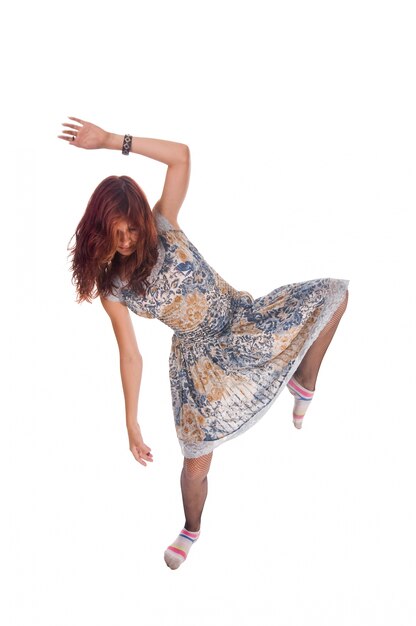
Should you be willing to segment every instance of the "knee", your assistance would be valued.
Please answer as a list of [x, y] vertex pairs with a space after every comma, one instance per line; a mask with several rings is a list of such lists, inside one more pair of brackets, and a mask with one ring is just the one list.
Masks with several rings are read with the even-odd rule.
[[343, 313], [347, 307], [349, 294], [348, 288], [345, 293], [345, 294], [344, 298], [342, 302], [343, 306], [342, 311]]
[[334, 316], [335, 317], [339, 319], [344, 313], [347, 307], [349, 293], [347, 288], [343, 299], [339, 305]]
[[183, 471], [184, 475], [187, 480], [198, 481], [204, 480], [207, 475], [209, 471], [213, 453], [211, 452], [210, 454], [195, 458], [185, 458], [184, 460]]

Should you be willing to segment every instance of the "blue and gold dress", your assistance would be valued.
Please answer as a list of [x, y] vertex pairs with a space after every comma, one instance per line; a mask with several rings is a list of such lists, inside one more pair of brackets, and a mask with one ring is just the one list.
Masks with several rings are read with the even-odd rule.
[[140, 296], [126, 287], [118, 276], [113, 295], [107, 298], [123, 303], [138, 316], [158, 319], [173, 329], [169, 367], [173, 412], [177, 436], [184, 456], [190, 458], [207, 454], [219, 445], [243, 433], [252, 426], [268, 411], [299, 365], [304, 355], [341, 303], [350, 282], [346, 279], [322, 278], [289, 284], [276, 288], [267, 295], [254, 299], [249, 292], [236, 290], [210, 266], [181, 229], [175, 229], [161, 213], [154, 213], [158, 234], [158, 259], [148, 279], [150, 285], [146, 296]]

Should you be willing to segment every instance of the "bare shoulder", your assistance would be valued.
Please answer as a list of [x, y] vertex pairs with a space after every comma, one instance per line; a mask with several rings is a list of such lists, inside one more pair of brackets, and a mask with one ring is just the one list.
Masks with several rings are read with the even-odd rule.
[[180, 230], [181, 228], [177, 220], [177, 213], [169, 212], [168, 210], [164, 210], [161, 208], [160, 201], [158, 201], [152, 210], [154, 216], [155, 218], [157, 213], [158, 214], [162, 216], [172, 225], [174, 229]]
[[128, 316], [129, 314], [127, 306], [117, 301], [109, 300], [103, 296], [99, 296], [103, 307], [108, 314], [112, 318], [122, 318]]

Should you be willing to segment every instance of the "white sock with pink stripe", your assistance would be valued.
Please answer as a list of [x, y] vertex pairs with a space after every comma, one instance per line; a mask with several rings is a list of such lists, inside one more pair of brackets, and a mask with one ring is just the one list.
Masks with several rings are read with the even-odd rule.
[[296, 428], [302, 428], [303, 418], [310, 403], [313, 397], [315, 389], [312, 391], [305, 388], [293, 376], [289, 381], [287, 386], [290, 392], [295, 398], [293, 410], [293, 422]]
[[174, 542], [165, 550], [164, 557], [166, 564], [172, 569], [177, 569], [185, 560], [191, 547], [199, 537], [201, 531], [193, 532], [189, 531], [184, 527]]

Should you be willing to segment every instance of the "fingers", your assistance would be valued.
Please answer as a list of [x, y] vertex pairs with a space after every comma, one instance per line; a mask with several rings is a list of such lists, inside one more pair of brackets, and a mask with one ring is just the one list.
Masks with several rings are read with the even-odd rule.
[[76, 141], [78, 131], [82, 129], [80, 128], [82, 127], [71, 124], [63, 123], [62, 125], [67, 127], [71, 129], [72, 130], [68, 130], [64, 129], [62, 132], [63, 134], [57, 137], [71, 142], [72, 143]]
[[135, 447], [134, 446], [131, 450], [132, 453], [135, 459], [141, 464], [145, 466], [147, 465], [141, 458], [139, 453]]
[[147, 461], [152, 462], [153, 462], [153, 456], [149, 450], [148, 452], [142, 453], [142, 455]]
[[147, 448], [148, 451], [143, 450], [139, 450], [136, 446], [133, 446], [130, 448], [133, 455], [137, 461], [141, 464], [145, 466], [147, 466], [145, 460], [149, 462], [153, 462], [153, 456], [150, 451], [150, 448]]
[[[76, 141], [78, 131], [82, 130], [82, 126], [77, 125], [70, 123], [65, 122], [61, 125], [71, 130], [63, 129], [62, 134], [57, 137], [72, 143], [69, 145], [74, 145]], [[79, 118], [68, 116], [70, 119], [80, 123], [81, 124], [85, 124], [88, 122], [85, 122]]]
[[[73, 124], [66, 123], [62, 123], [62, 125], [72, 129], [77, 130], [77, 131], [81, 129], [81, 127]], [[67, 132], [69, 131], [65, 131], [63, 132]]]
[[88, 122], [84, 122], [86, 121], [79, 119], [81, 118], [71, 117], [73, 116], [68, 116], [68, 118], [78, 122], [82, 124], [86, 124]]
[[70, 142], [71, 144], [74, 143], [75, 139], [76, 139], [75, 135], [71, 134], [71, 136], [67, 136], [59, 135], [58, 138], [60, 138]]
[[69, 140], [72, 141], [76, 140], [77, 136], [78, 135], [74, 132], [76, 131], [63, 130], [65, 131], [61, 131], [65, 134], [68, 135]]
[[137, 449], [137, 448], [133, 446], [134, 447], [130, 448], [133, 455], [136, 460], [141, 464], [146, 466], [146, 463], [141, 459], [140, 454]]

